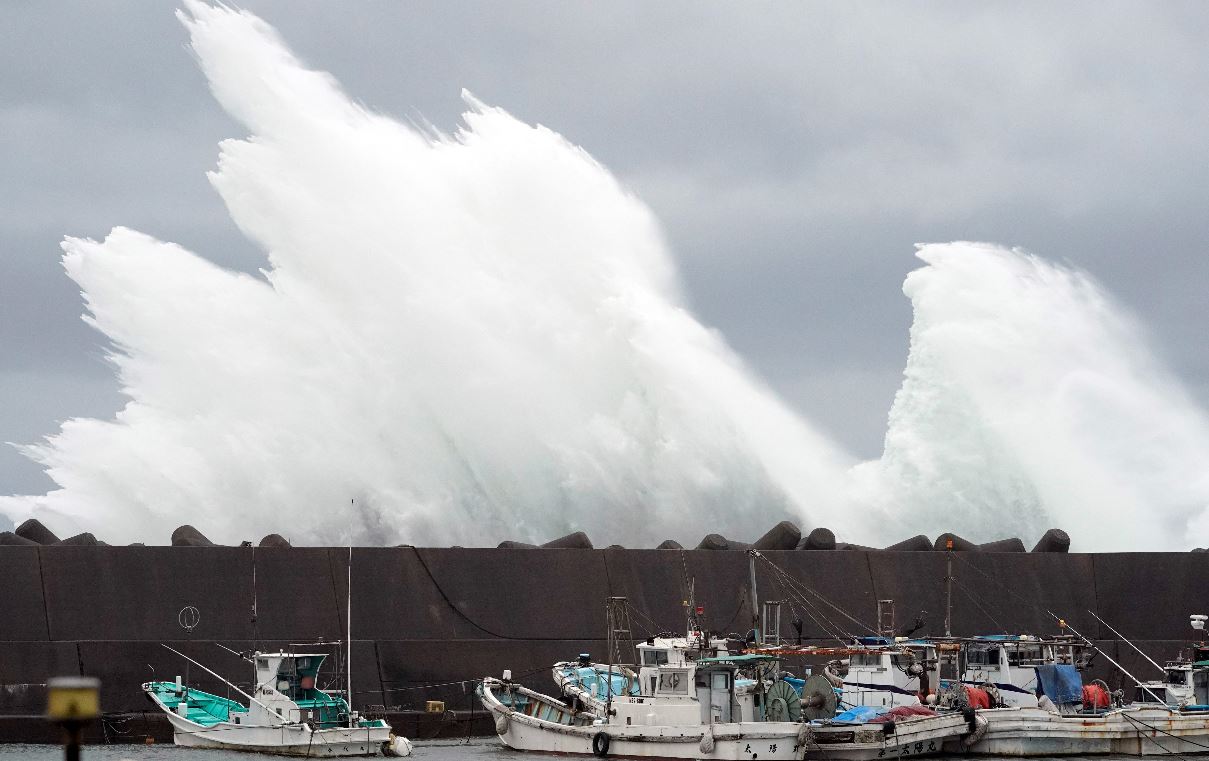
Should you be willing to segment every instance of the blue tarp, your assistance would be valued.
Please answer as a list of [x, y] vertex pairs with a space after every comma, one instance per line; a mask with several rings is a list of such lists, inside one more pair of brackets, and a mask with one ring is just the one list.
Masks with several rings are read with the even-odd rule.
[[831, 723], [842, 724], [862, 724], [866, 723], [873, 718], [887, 712], [889, 709], [885, 707], [863, 706], [856, 706], [836, 715], [831, 721]]
[[805, 681], [805, 680], [783, 675], [782, 680], [790, 684], [801, 698]]
[[[606, 699], [608, 692], [608, 679], [603, 668], [599, 670], [593, 667], [563, 668], [563, 672], [577, 681], [594, 696], [600, 699]], [[625, 676], [616, 672], [612, 673], [613, 695], [624, 695], [627, 680]], [[636, 695], [640, 694], [639, 686], [636, 681], [630, 685], [630, 695]]]
[[1056, 704], [1064, 704], [1082, 702], [1082, 684], [1080, 674], [1073, 665], [1061, 664], [1048, 664], [1036, 667], [1041, 694], [1048, 696]]

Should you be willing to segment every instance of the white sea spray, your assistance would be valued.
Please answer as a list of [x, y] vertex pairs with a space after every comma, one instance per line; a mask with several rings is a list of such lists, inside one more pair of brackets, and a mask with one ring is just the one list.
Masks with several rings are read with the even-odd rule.
[[468, 96], [463, 128], [450, 135], [422, 131], [359, 106], [329, 76], [299, 63], [269, 27], [250, 13], [190, 2], [182, 17], [215, 97], [251, 134], [222, 144], [213, 182], [238, 226], [267, 253], [261, 278], [227, 271], [178, 246], [118, 226], [102, 241], [68, 238], [62, 262], [83, 293], [89, 321], [108, 338], [127, 404], [112, 420], [72, 419], [46, 441], [23, 448], [59, 485], [47, 495], [0, 498], [0, 510], [19, 520], [33, 514], [60, 531], [90, 530], [106, 541], [161, 541], [180, 523], [193, 523], [217, 540], [236, 541], [279, 531], [302, 543], [493, 543], [504, 538], [542, 540], [582, 528], [596, 541], [648, 546], [667, 536], [690, 542], [713, 530], [748, 540], [782, 517], [833, 528], [842, 540], [871, 544], [951, 530], [980, 541], [1065, 527], [1080, 549], [1176, 549], [1202, 544], [1209, 531], [1209, 421], [1157, 358], [1133, 318], [1086, 274], [1014, 250], [977, 242], [926, 245], [904, 287], [915, 312], [904, 384], [893, 402], [883, 457], [861, 464], [778, 399], [714, 333], [685, 310], [672, 260], [652, 212], [592, 158], [551, 130], [527, 125]]

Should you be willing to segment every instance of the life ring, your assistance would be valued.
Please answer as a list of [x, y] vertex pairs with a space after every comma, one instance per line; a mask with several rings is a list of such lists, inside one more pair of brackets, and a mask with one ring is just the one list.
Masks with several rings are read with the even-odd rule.
[[607, 756], [610, 744], [610, 736], [605, 732], [602, 731], [595, 734], [592, 741], [592, 747], [594, 755], [602, 758]]

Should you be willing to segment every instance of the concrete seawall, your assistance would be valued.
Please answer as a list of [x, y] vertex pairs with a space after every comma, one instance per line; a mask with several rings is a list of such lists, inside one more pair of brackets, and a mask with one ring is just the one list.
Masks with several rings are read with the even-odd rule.
[[[583, 651], [604, 654], [605, 598], [622, 595], [663, 631], [683, 629], [684, 575], [693, 576], [709, 629], [745, 633], [752, 621], [746, 552], [679, 550], [483, 549], [355, 548], [353, 552], [353, 677], [356, 707], [422, 707], [425, 700], [444, 700], [450, 709], [473, 708], [473, 680], [508, 668], [530, 686], [550, 690], [549, 664]], [[41, 714], [45, 704], [45, 682], [49, 676], [83, 674], [101, 678], [103, 710], [123, 714], [148, 708], [138, 685], [153, 678], [170, 679], [185, 669], [183, 661], [159, 645], [166, 642], [226, 675], [247, 680], [247, 665], [214, 643], [238, 650], [344, 638], [347, 548], [0, 546], [0, 714]], [[1037, 553], [954, 553], [953, 630], [960, 635], [1001, 632], [1056, 633], [1051, 610], [1143, 679], [1156, 676], [1127, 645], [1118, 644], [1086, 610], [1092, 609], [1158, 660], [1174, 656], [1192, 636], [1188, 614], [1209, 612], [1209, 553], [1042, 554]], [[874, 623], [878, 599], [894, 599], [899, 628], [927, 610], [922, 634], [943, 632], [945, 552], [766, 551], [775, 565], [861, 621]], [[791, 597], [769, 567], [759, 565], [758, 584], [761, 600]], [[179, 628], [177, 612], [190, 604], [201, 611], [201, 622], [191, 634]], [[196, 685], [225, 695], [226, 687], [192, 669]], [[1095, 671], [1114, 687], [1128, 682], [1099, 662]], [[810, 616], [803, 616], [805, 638], [828, 636]], [[648, 633], [637, 616], [632, 622], [636, 637]], [[788, 610], [782, 633], [791, 634]], [[831, 610], [851, 631], [856, 626]]]

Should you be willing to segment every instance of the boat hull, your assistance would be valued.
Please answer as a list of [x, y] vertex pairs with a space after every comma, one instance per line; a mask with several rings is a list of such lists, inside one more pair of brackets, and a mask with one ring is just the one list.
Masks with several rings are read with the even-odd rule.
[[[903, 758], [941, 754], [947, 742], [956, 740], [969, 731], [968, 723], [960, 714], [945, 714], [895, 722], [892, 733], [886, 734], [882, 724], [867, 724], [852, 726], [836, 725], [812, 728], [806, 758], [843, 759], [850, 761], [867, 761], [884, 758]], [[828, 742], [832, 738], [839, 742]]]
[[504, 745], [515, 750], [551, 754], [649, 759], [717, 759], [721, 761], [802, 759], [813, 758], [847, 761], [862, 761], [941, 753], [946, 740], [968, 732], [968, 723], [957, 714], [926, 717], [897, 722], [888, 733], [882, 724], [840, 725], [813, 725], [801, 722], [753, 722], [676, 725], [607, 723], [589, 711], [575, 712], [570, 706], [521, 688], [517, 690], [530, 700], [524, 712], [500, 701], [489, 689], [481, 689], [480, 696], [494, 719], [498, 737]]
[[225, 721], [206, 726], [182, 717], [167, 707], [152, 693], [147, 693], [168, 719], [173, 728], [175, 745], [196, 748], [213, 748], [287, 756], [319, 758], [354, 757], [370, 757], [378, 755], [384, 743], [390, 739], [391, 730], [390, 726], [343, 727], [312, 729], [306, 724], [292, 723], [269, 726], [259, 726]]
[[607, 757], [654, 759], [688, 759], [705, 758], [735, 761], [757, 758], [773, 761], [803, 758], [803, 747], [796, 744], [798, 730], [804, 725], [791, 723], [770, 723], [760, 731], [744, 731], [738, 724], [712, 724], [713, 751], [706, 753], [701, 751], [704, 729], [696, 731], [674, 727], [632, 726], [544, 727], [524, 720], [529, 718], [514, 715], [507, 723], [505, 731], [497, 734], [502, 742], [514, 750], [585, 756], [593, 756], [597, 734], [608, 736]]
[[[1011, 708], [984, 710], [978, 713], [989, 723], [982, 739], [969, 747], [969, 751], [976, 754], [1017, 757], [1095, 755], [1106, 754], [1139, 756], [1180, 754], [1184, 755], [1209, 753], [1209, 716], [1202, 714], [1184, 714], [1156, 706], [1152, 707], [1131, 707], [1110, 711], [1103, 714], [1062, 716], [1037, 708]], [[946, 743], [946, 751], [957, 752], [965, 749], [955, 743]]]

